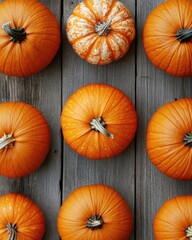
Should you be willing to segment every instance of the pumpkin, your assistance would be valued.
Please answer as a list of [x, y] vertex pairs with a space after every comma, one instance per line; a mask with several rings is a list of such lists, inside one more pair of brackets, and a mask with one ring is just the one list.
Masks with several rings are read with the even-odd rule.
[[20, 194], [10, 193], [0, 197], [0, 216], [1, 214], [0, 223], [0, 239], [3, 240], [39, 240], [43, 239], [43, 236], [45, 232], [45, 219], [43, 214], [41, 210], [33, 201], [26, 197]]
[[86, 0], [78, 4], [69, 18], [68, 17], [66, 28], [67, 37], [74, 50], [79, 56], [87, 61], [92, 64], [102, 65], [111, 63], [112, 61], [116, 61], [123, 57], [128, 50], [135, 36], [135, 29], [134, 22], [132, 18], [129, 10], [124, 4], [119, 1], [115, 0]]
[[150, 61], [157, 67], [172, 75], [179, 76], [192, 76], [192, 66], [191, 62], [192, 50], [192, 24], [191, 20], [192, 16], [192, 0], [167, 0], [161, 4], [151, 12], [146, 21], [143, 32], [143, 40], [145, 51]]
[[89, 185], [80, 187], [72, 192], [65, 200], [62, 205], [59, 212], [58, 217], [58, 229], [60, 236], [62, 240], [77, 240], [82, 239], [91, 240], [95, 239], [102, 240], [108, 240], [106, 239], [115, 240], [119, 239], [122, 240], [128, 240], [131, 233], [133, 223], [131, 211], [128, 205], [121, 195], [114, 190], [113, 188], [106, 185], [100, 184], [96, 184], [94, 185]]
[[155, 238], [155, 240], [163, 240], [167, 239], [182, 240], [191, 240], [192, 238], [192, 196], [178, 196], [176, 197], [171, 199], [165, 202], [161, 207], [155, 217], [153, 226]]
[[192, 166], [191, 158], [192, 154], [192, 98], [185, 98], [179, 100], [170, 102], [164, 105], [157, 110], [154, 114], [150, 120], [148, 125], [147, 132], [146, 144], [149, 157], [152, 163], [162, 172], [168, 176], [173, 178], [180, 179], [192, 179], [192, 174], [191, 170]]
[[19, 77], [31, 75], [43, 69], [51, 62], [59, 47], [60, 41], [60, 30], [57, 19], [49, 9], [37, 0], [4, 0], [0, 5], [0, 72], [5, 74]]
[[113, 157], [122, 152], [130, 143], [133, 140], [137, 126], [137, 117], [136, 112], [131, 100], [120, 90], [112, 86], [104, 84], [90, 84], [80, 88], [71, 95], [65, 104], [61, 116], [61, 123], [64, 139], [70, 147], [78, 153], [86, 157], [94, 159], [101, 159]]
[[6, 103], [1, 103], [0, 106], [0, 167], [0, 175], [13, 178], [22, 177], [27, 175], [34, 171], [41, 165], [45, 158], [49, 150], [50, 142], [50, 134], [49, 127], [47, 122], [39, 110], [32, 106], [32, 105], [20, 102], [10, 102]]

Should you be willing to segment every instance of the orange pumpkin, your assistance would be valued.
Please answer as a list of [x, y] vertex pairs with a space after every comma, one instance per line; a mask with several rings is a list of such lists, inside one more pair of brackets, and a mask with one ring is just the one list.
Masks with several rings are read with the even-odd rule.
[[192, 99], [185, 98], [176, 101], [170, 102], [166, 104], [157, 110], [149, 122], [147, 130], [147, 137], [146, 144], [149, 157], [152, 163], [161, 171], [165, 174], [171, 177], [178, 179], [192, 179], [192, 170], [191, 172], [192, 164], [191, 160], [192, 152]]
[[60, 31], [57, 19], [49, 9], [37, 0], [4, 0], [0, 5], [0, 72], [10, 75], [21, 77], [22, 76], [27, 76], [35, 73], [43, 69], [51, 62], [59, 47], [60, 41]]
[[191, 240], [192, 238], [192, 196], [178, 196], [165, 202], [161, 208], [159, 210], [155, 218], [153, 227], [154, 229], [155, 240], [163, 240], [167, 239], [182, 240]]
[[39, 240], [43, 239], [43, 236], [45, 232], [45, 219], [43, 214], [41, 210], [33, 201], [26, 197], [20, 194], [11, 193], [0, 197], [0, 239], [3, 240]]
[[47, 122], [39, 110], [38, 110], [31, 105], [20, 102], [9, 102], [0, 104], [0, 167], [0, 175], [1, 175], [13, 178], [20, 177], [27, 175], [37, 169], [45, 159], [46, 156], [49, 150], [50, 142], [50, 134], [48, 124]]
[[133, 223], [132, 216], [130, 209], [128, 205], [124, 199], [112, 188], [106, 185], [96, 184], [98, 185], [90, 185], [81, 187], [72, 192], [63, 203], [59, 212], [58, 219], [58, 230], [62, 240], [77, 240], [82, 239], [91, 240], [95, 239], [102, 240], [118, 240], [128, 240], [131, 233]]
[[130, 143], [134, 137], [137, 125], [137, 117], [135, 109], [130, 99], [121, 91], [113, 86], [102, 84], [90, 84], [79, 89], [69, 97], [63, 109], [61, 117], [61, 125], [65, 141], [70, 145], [70, 147], [80, 154], [89, 158], [98, 159], [109, 158], [115, 156], [124, 150]]
[[67, 21], [67, 27], [66, 31], [68, 40], [77, 54], [82, 58], [92, 64], [96, 64], [100, 65], [107, 64], [113, 61], [116, 61], [123, 57], [128, 50], [135, 36], [135, 30], [134, 23], [129, 10], [124, 4], [119, 1], [115, 0], [86, 0], [77, 5], [72, 14]]
[[192, 24], [191, 20], [192, 16], [192, 0], [167, 0], [161, 4], [150, 13], [144, 26], [143, 37], [144, 47], [147, 55], [151, 62], [157, 67], [165, 71], [170, 74], [177, 76], [192, 76], [192, 66], [191, 62], [192, 50]]

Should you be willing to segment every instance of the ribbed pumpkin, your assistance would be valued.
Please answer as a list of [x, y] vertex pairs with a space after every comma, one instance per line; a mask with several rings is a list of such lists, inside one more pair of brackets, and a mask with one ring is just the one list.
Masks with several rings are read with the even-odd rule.
[[51, 62], [59, 47], [60, 41], [60, 31], [57, 19], [49, 9], [37, 0], [4, 0], [0, 5], [0, 72], [4, 73], [8, 75], [18, 76], [18, 77], [31, 75], [43, 69]]
[[147, 56], [154, 65], [170, 74], [177, 76], [192, 76], [192, 66], [191, 62], [192, 50], [192, 0], [166, 0], [161, 4], [150, 13], [144, 26], [143, 36], [144, 46]]
[[26, 197], [20, 194], [11, 193], [1, 196], [0, 199], [0, 239], [3, 240], [39, 240], [43, 239], [43, 236], [45, 232], [45, 219], [43, 214], [41, 210], [33, 201]]
[[128, 50], [135, 36], [135, 28], [134, 23], [129, 10], [124, 4], [119, 1], [115, 0], [86, 0], [77, 5], [72, 14], [67, 21], [67, 28], [66, 30], [68, 39], [76, 53], [82, 58], [92, 64], [96, 64], [100, 65], [107, 64], [113, 61], [116, 61], [123, 57]]
[[192, 196], [178, 196], [174, 198], [169, 200], [163, 204], [163, 205], [159, 210], [155, 218], [153, 227], [154, 229], [155, 240], [163, 240], [167, 239], [167, 240], [171, 239], [178, 240], [192, 240]]
[[1, 103], [0, 106], [0, 171], [0, 175], [14, 178], [18, 177], [22, 177], [32, 172], [38, 168], [42, 163], [44, 161], [49, 149], [50, 143], [50, 134], [49, 127], [47, 122], [39, 110], [32, 106], [32, 105], [20, 102], [9, 102], [7, 103]]
[[147, 135], [146, 144], [149, 157], [152, 163], [162, 172], [170, 177], [178, 179], [192, 179], [192, 170], [191, 172], [192, 164], [192, 103], [192, 98], [185, 98], [176, 101], [170, 102], [164, 105], [157, 110], [152, 117], [149, 122], [147, 130]]
[[77, 240], [81, 239], [92, 240], [98, 239], [96, 240], [128, 240], [131, 233], [133, 223], [132, 216], [129, 206], [119, 193], [118, 193], [112, 188], [106, 185], [96, 184], [98, 185], [90, 185], [81, 187], [72, 192], [64, 201], [59, 212], [58, 219], [58, 230], [62, 240]]
[[109, 158], [115, 156], [124, 150], [130, 143], [134, 137], [137, 125], [137, 117], [135, 109], [129, 97], [128, 97], [120, 90], [112, 86], [104, 84], [90, 84], [80, 88], [69, 97], [63, 109], [61, 117], [61, 125], [65, 141], [70, 145], [70, 147], [80, 154], [89, 158], [98, 159]]

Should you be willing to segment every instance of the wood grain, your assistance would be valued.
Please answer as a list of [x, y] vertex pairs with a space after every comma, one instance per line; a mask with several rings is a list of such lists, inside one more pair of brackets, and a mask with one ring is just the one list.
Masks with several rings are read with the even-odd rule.
[[[151, 163], [148, 158], [145, 145], [146, 129], [148, 123], [155, 110], [166, 102], [185, 97], [192, 97], [192, 87], [191, 78], [179, 78], [173, 77], [155, 68], [146, 57], [143, 47], [142, 38], [142, 29], [148, 15], [162, 0], [151, 1], [143, 0], [121, 0], [129, 8], [136, 23], [137, 35], [129, 51], [123, 59], [105, 66], [95, 66], [88, 63], [78, 57], [66, 39], [65, 27], [67, 19], [80, 0], [39, 0], [44, 4], [55, 14], [61, 25], [62, 43], [60, 50], [50, 65], [42, 71], [30, 77], [23, 78], [8, 77], [0, 73], [0, 102], [13, 101], [22, 101], [32, 104], [42, 111], [49, 123], [51, 131], [51, 147], [47, 159], [37, 171], [29, 176], [19, 179], [8, 179], [0, 176], [0, 195], [10, 192], [18, 192], [24, 194], [32, 199], [42, 208], [46, 218], [46, 234], [44, 240], [59, 240], [56, 223], [58, 213], [61, 202], [75, 189], [80, 186], [97, 183], [107, 184], [115, 188], [128, 202], [132, 210], [135, 224], [131, 239], [142, 240], [150, 240], [154, 239], [152, 228], [153, 219], [159, 207], [168, 199], [177, 195], [192, 194], [192, 181], [179, 181], [168, 178], [158, 171]], [[78, 88], [89, 83], [103, 83], [112, 85], [117, 87], [130, 97], [135, 105], [138, 115], [138, 128], [136, 138], [122, 154], [112, 159], [96, 161], [84, 158], [75, 153], [64, 141], [61, 133], [60, 120], [61, 110], [69, 96]]]
[[[135, 147], [134, 142], [129, 146], [127, 150], [120, 155], [112, 159], [95, 161], [94, 160], [86, 159], [78, 155], [64, 143], [63, 150], [63, 200], [67, 197], [70, 192], [80, 186], [96, 183], [102, 183], [107, 184], [113, 187], [126, 199], [130, 206], [134, 216], [135, 206]], [[94, 66], [79, 58], [67, 41], [66, 35], [63, 40], [64, 44], [63, 49], [63, 105], [70, 95], [72, 93], [81, 86], [91, 83], [103, 83], [112, 85], [117, 87], [130, 97], [135, 104], [135, 44], [133, 43], [129, 51], [124, 58], [117, 62], [115, 62], [105, 66]], [[73, 9], [80, 1], [64, 1], [64, 26], [66, 25], [66, 21]], [[131, 0], [124, 0], [123, 2], [130, 10], [134, 18], [135, 15], [135, 1]], [[135, 239], [133, 231], [131, 239]], [[65, 31], [63, 33], [65, 36]]]
[[[16, 192], [21, 193], [29, 197], [40, 206], [44, 213], [46, 218], [46, 234], [44, 239], [49, 240], [55, 240], [59, 239], [56, 226], [56, 221], [61, 199], [60, 190], [61, 168], [61, 143], [60, 122], [59, 120], [61, 108], [61, 54], [59, 52], [50, 65], [44, 70], [30, 77], [22, 78], [9, 77], [2, 74], [0, 76], [0, 102], [13, 101], [21, 101], [32, 104], [42, 112], [49, 124], [51, 132], [51, 147], [48, 155], [42, 166], [35, 172], [29, 176], [19, 179], [9, 179], [0, 177], [0, 195], [10, 192]], [[61, 0], [54, 0], [54, 2], [50, 0], [40, 0], [45, 5], [56, 15], [59, 22], [61, 18]]]
[[162, 1], [156, 0], [150, 2], [145, 0], [137, 2], [137, 57], [136, 55], [137, 61], [136, 101], [136, 106], [139, 117], [139, 124], [137, 133], [136, 146], [136, 239], [141, 240], [141, 239], [150, 240], [154, 239], [152, 229], [153, 220], [160, 206], [168, 199], [177, 195], [191, 194], [192, 190], [192, 181], [179, 181], [168, 178], [156, 169], [149, 160], [146, 151], [145, 142], [147, 125], [151, 117], [157, 108], [170, 101], [184, 97], [191, 97], [192, 91], [191, 78], [185, 78], [173, 77], [154, 67], [147, 58], [143, 48], [142, 37], [142, 30], [148, 14]]

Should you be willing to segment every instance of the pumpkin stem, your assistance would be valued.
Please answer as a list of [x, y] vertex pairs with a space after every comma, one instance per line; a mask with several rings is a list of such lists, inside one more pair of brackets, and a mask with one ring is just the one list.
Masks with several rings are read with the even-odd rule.
[[190, 41], [190, 40], [192, 37], [192, 29], [180, 29], [176, 34], [176, 36], [177, 40], [181, 42], [182, 44], [182, 42], [186, 42]]
[[8, 226], [7, 224], [6, 228], [7, 231], [10, 235], [8, 240], [17, 240], [17, 228], [16, 224], [8, 223]]
[[113, 134], [109, 133], [105, 128], [106, 124], [102, 118], [103, 117], [98, 117], [100, 118], [93, 118], [91, 122], [90, 121], [91, 129], [92, 129], [100, 132], [106, 136], [113, 139]]
[[98, 24], [96, 26], [96, 33], [100, 36], [107, 36], [108, 34], [112, 29], [111, 27], [110, 29], [110, 25], [112, 21], [113, 20], [110, 20], [106, 22], [101, 23], [103, 22], [98, 22]]
[[8, 22], [4, 24], [3, 23], [2, 27], [5, 31], [10, 37], [10, 40], [14, 42], [20, 43], [26, 39], [26, 33], [24, 29], [25, 28], [13, 27], [15, 28], [10, 28], [10, 22]]
[[192, 132], [191, 132], [187, 134], [185, 134], [183, 141], [184, 141], [184, 145], [187, 146], [192, 147]]
[[0, 150], [4, 148], [11, 147], [13, 146], [13, 142], [17, 141], [13, 138], [12, 134], [4, 134], [2, 138], [0, 138]]
[[186, 237], [190, 239], [191, 240], [192, 240], [192, 226], [190, 226], [186, 229], [185, 233], [186, 231]]
[[86, 227], [91, 229], [92, 230], [98, 229], [101, 228], [104, 222], [101, 216], [100, 215], [96, 216], [98, 215], [94, 215], [94, 216], [88, 219], [87, 222]]

